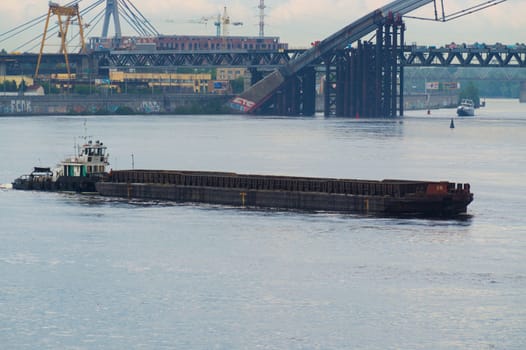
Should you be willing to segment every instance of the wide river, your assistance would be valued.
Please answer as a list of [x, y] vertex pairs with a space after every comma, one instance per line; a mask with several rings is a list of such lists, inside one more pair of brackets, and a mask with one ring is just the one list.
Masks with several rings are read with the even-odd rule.
[[0, 184], [6, 184], [38, 165], [51, 166], [74, 152], [74, 145], [86, 133], [107, 144], [112, 169], [138, 168], [230, 171], [248, 173], [371, 179], [447, 180], [470, 183], [475, 196], [465, 220], [396, 219], [325, 213], [288, 212], [162, 202], [134, 202], [83, 195], [0, 190], [0, 349], [270, 349], [526, 349], [526, 105], [514, 100], [489, 100], [474, 118], [454, 118], [455, 129], [449, 128], [455, 110], [433, 110], [430, 116], [420, 111], [409, 112], [403, 120], [376, 120], [320, 117], [300, 118], [237, 116], [176, 116], [0, 117]]

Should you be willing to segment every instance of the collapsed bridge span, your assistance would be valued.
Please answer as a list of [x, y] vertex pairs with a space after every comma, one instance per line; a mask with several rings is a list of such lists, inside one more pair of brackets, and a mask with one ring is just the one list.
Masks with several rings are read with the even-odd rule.
[[[230, 101], [230, 106], [233, 110], [244, 113], [256, 113], [267, 112], [284, 115], [314, 115], [315, 85], [316, 80], [314, 66], [324, 63], [326, 68], [325, 99], [325, 115], [363, 115], [371, 117], [389, 117], [396, 116], [398, 105], [401, 116], [403, 103], [398, 103], [397, 98], [402, 98], [400, 81], [397, 76], [402, 77], [397, 60], [397, 51], [403, 42], [404, 26], [401, 17], [406, 14], [435, 0], [397, 0], [372, 12], [353, 22], [327, 38], [319, 42], [300, 56], [261, 79], [240, 95]], [[376, 46], [359, 43], [354, 51], [343, 49], [376, 30]]]

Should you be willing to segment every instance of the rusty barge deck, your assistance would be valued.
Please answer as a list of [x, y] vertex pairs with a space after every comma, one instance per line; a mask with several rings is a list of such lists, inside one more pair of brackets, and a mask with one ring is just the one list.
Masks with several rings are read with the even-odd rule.
[[347, 179], [254, 175], [219, 172], [164, 170], [120, 170], [111, 172], [105, 180], [96, 184], [97, 192], [104, 196], [151, 200], [164, 200], [180, 202], [207, 203], [224, 205], [295, 210], [340, 212], [379, 215], [415, 215], [439, 217], [448, 217], [466, 213], [468, 204], [474, 199], [469, 184], [459, 184], [446, 181], [435, 182], [431, 181], [387, 180], [380, 181]]

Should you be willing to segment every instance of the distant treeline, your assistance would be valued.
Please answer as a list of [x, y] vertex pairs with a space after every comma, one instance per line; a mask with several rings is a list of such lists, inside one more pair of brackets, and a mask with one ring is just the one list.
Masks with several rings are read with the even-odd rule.
[[469, 67], [449, 67], [445, 68], [437, 67], [406, 67], [404, 73], [405, 81], [404, 88], [406, 93], [417, 92], [424, 92], [426, 82], [459, 82], [461, 90], [468, 86], [474, 85], [481, 97], [496, 98], [519, 98], [520, 94], [520, 85], [522, 81], [526, 81], [526, 69], [522, 68], [491, 68]]
[[22, 83], [20, 87], [17, 85], [16, 81], [12, 80], [6, 80], [2, 82], [0, 82], [0, 92], [12, 92], [25, 91], [26, 86], [25, 81], [22, 81]]

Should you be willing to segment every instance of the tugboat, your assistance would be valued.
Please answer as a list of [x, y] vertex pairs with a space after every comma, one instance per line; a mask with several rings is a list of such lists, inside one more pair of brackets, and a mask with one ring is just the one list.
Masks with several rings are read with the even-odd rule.
[[473, 100], [469, 99], [463, 99], [457, 109], [457, 114], [459, 117], [474, 116], [475, 109]]
[[12, 184], [12, 189], [23, 190], [54, 191], [66, 191], [83, 193], [96, 192], [95, 183], [101, 180], [107, 175], [108, 159], [109, 155], [105, 152], [107, 148], [102, 142], [89, 140], [85, 142], [82, 146], [78, 146], [78, 151], [77, 155], [68, 157], [58, 164], [54, 170], [48, 167], [35, 167], [33, 171], [28, 175], [24, 175], [14, 180]]

